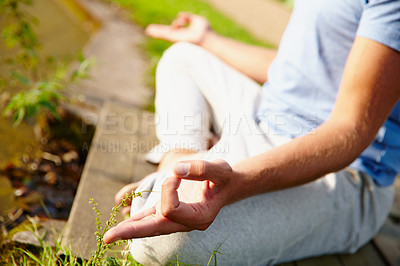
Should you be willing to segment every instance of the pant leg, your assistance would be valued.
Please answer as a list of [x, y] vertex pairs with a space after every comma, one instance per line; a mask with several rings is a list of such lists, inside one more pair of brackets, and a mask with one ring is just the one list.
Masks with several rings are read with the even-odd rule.
[[[219, 251], [225, 255], [218, 255], [218, 265], [266, 265], [324, 254], [342, 252], [353, 252], [372, 237], [383, 223], [389, 211], [393, 198], [393, 189], [376, 187], [371, 178], [365, 175], [357, 175], [348, 171], [340, 171], [326, 176], [312, 183], [299, 187], [252, 197], [223, 208], [212, 225], [205, 232], [196, 231], [132, 240], [131, 251], [134, 258], [145, 265], [165, 264], [179, 256], [179, 261], [191, 264], [207, 264], [209, 257], [217, 246], [222, 242]], [[195, 98], [207, 104], [188, 102], [188, 107], [201, 106], [200, 112], [208, 111], [207, 118], [214, 117], [217, 127], [222, 131], [222, 139], [207, 153], [206, 160], [223, 159], [232, 164], [247, 157], [252, 156], [273, 147], [269, 139], [255, 132], [252, 117], [257, 101], [258, 91], [251, 89], [246, 91], [247, 85], [238, 87], [234, 84], [248, 83], [239, 75], [211, 82], [210, 75], [216, 74], [217, 78], [228, 76], [220, 67], [204, 64], [206, 60], [214, 61], [213, 56], [198, 47], [187, 44], [177, 44], [169, 51], [172, 58], [180, 58], [184, 63], [180, 71], [195, 70], [184, 75], [192, 84], [192, 93], [199, 93], [194, 98], [184, 94], [188, 91], [172, 92], [174, 87], [163, 90], [166, 94], [170, 93], [170, 100], [162, 103], [168, 97], [157, 97], [157, 106], [165, 105], [166, 113], [169, 105], [176, 106], [183, 101]], [[154, 205], [160, 198], [161, 184], [166, 177], [170, 176], [171, 172], [153, 174], [151, 178], [141, 185], [138, 190], [151, 190], [155, 192], [134, 200], [132, 206], [133, 213], [146, 209]], [[228, 67], [227, 74], [236, 72]], [[161, 142], [166, 134], [160, 134]], [[197, 60], [182, 60], [192, 57]], [[177, 56], [184, 50], [183, 57]], [[215, 86], [221, 83], [229, 86]], [[160, 122], [159, 129], [164, 129]], [[231, 94], [230, 87], [235, 88]], [[213, 106], [209, 110], [205, 106]]]
[[[295, 260], [306, 257], [342, 252], [353, 252], [368, 241], [378, 230], [386, 218], [393, 200], [393, 187], [377, 187], [369, 176], [344, 170], [339, 172], [330, 174], [309, 184], [294, 188], [251, 197], [223, 208], [211, 226], [206, 231], [196, 231], [132, 240], [131, 251], [134, 258], [145, 265], [165, 264], [179, 256], [179, 261], [190, 264], [207, 264], [209, 257], [217, 246], [221, 244], [217, 257], [218, 265], [266, 265]], [[258, 134], [248, 135], [242, 126], [236, 134], [223, 136], [221, 140], [206, 156], [206, 160], [224, 159], [231, 163], [256, 154], [273, 147], [268, 138]], [[160, 199], [160, 193], [151, 193], [149, 197], [133, 201], [132, 212], [151, 207]], [[163, 179], [172, 173], [159, 173], [154, 175], [152, 180], [138, 189], [151, 189], [160, 191]]]
[[198, 46], [187, 43], [178, 43], [173, 45], [165, 52], [158, 65], [156, 77], [156, 85], [157, 89], [155, 102], [157, 117], [157, 135], [163, 147], [167, 150], [175, 148], [187, 148], [195, 150], [206, 150], [210, 136], [210, 127], [212, 122], [217, 132], [221, 133], [223, 126], [231, 126], [234, 131], [236, 122], [229, 120], [239, 117], [238, 113], [248, 116], [254, 116], [255, 110], [254, 103], [258, 98], [260, 91], [259, 85], [223, 62], [211, 53]]

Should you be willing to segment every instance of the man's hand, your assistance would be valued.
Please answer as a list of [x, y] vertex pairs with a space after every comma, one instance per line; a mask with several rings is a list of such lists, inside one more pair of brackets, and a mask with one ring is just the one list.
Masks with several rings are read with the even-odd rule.
[[212, 53], [228, 64], [244, 74], [258, 82], [263, 83], [267, 81], [267, 75], [269, 66], [276, 55], [276, 51], [263, 47], [243, 43], [220, 35], [211, 29], [210, 24], [207, 19], [201, 16], [183, 12], [178, 14], [177, 18], [169, 25], [152, 24], [147, 27], [145, 33], [149, 36], [154, 38], [163, 39], [172, 42], [187, 42], [198, 45]]
[[209, 23], [206, 18], [196, 15], [188, 13], [183, 12], [178, 14], [177, 18], [170, 25], [152, 24], [147, 27], [145, 33], [150, 36], [154, 38], [163, 39], [172, 42], [180, 42], [178, 41], [189, 42], [195, 44], [200, 45], [204, 38], [207, 33], [212, 31]]
[[122, 222], [115, 227], [110, 229], [105, 235], [103, 239], [105, 243], [111, 243], [117, 240], [126, 239], [147, 237], [178, 232], [184, 232], [194, 230], [206, 230], [212, 223], [222, 207], [227, 204], [230, 194], [232, 185], [236, 174], [228, 163], [222, 160], [218, 160], [210, 162], [198, 160], [196, 161], [185, 161], [177, 163], [174, 169], [175, 176], [170, 177], [164, 181], [161, 194], [161, 200], [155, 206], [136, 215]]

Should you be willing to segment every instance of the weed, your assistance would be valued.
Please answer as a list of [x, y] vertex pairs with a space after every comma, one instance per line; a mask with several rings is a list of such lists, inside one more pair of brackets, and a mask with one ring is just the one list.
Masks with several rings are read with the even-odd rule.
[[[41, 110], [48, 110], [55, 118], [60, 119], [56, 108], [60, 100], [64, 98], [61, 91], [74, 81], [87, 77], [88, 70], [94, 63], [94, 58], [86, 59], [80, 56], [78, 68], [70, 74], [66, 64], [58, 61], [52, 62], [57, 58], [49, 57], [43, 62], [39, 52], [41, 47], [33, 26], [38, 22], [37, 19], [27, 14], [24, 7], [32, 4], [32, 0], [2, 0], [0, 3], [0, 15], [2, 19], [3, 26], [0, 32], [0, 38], [4, 43], [8, 53], [0, 55], [0, 92], [4, 90], [12, 93], [12, 96], [3, 112], [3, 116], [12, 116], [15, 126], [19, 125], [24, 118], [35, 117]], [[45, 67], [41, 72], [39, 66]]]
[[[101, 214], [98, 208], [98, 203], [96, 203], [92, 197], [89, 202], [89, 203], [93, 204], [93, 209], [96, 213], [96, 223], [97, 231], [94, 233], [96, 237], [97, 245], [98, 249], [94, 251], [91, 259], [92, 265], [101, 265], [101, 262], [105, 254], [110, 248], [114, 246], [118, 246], [122, 243], [126, 244], [130, 241], [124, 240], [120, 240], [115, 242], [111, 244], [107, 244], [103, 242], [103, 237], [106, 232], [116, 223], [116, 216], [119, 211], [121, 207], [127, 206], [127, 201], [132, 198], [141, 197], [142, 192], [137, 192], [133, 191], [130, 193], [126, 193], [125, 197], [121, 201], [117, 206], [113, 207], [110, 217], [106, 222], [104, 227], [101, 223], [100, 218]], [[122, 254], [127, 256], [127, 254]]]
[[[111, 266], [141, 266], [130, 256], [129, 249], [117, 250], [111, 250], [112, 247], [124, 244], [128, 244], [129, 240], [120, 240], [110, 244], [103, 243], [103, 237], [106, 231], [116, 224], [116, 216], [119, 212], [121, 207], [127, 206], [127, 201], [132, 198], [140, 197], [143, 192], [151, 192], [149, 191], [127, 193], [118, 206], [113, 207], [109, 218], [103, 226], [100, 220], [101, 213], [98, 208], [98, 204], [92, 199], [88, 202], [93, 204], [93, 209], [96, 214], [96, 223], [97, 231], [94, 233], [97, 241], [97, 250], [93, 251], [93, 254], [90, 260], [85, 260], [75, 256], [72, 253], [72, 249], [61, 245], [62, 234], [55, 238], [55, 247], [51, 246], [44, 241], [46, 234], [45, 230], [42, 234], [39, 230], [41, 226], [37, 218], [28, 217], [29, 222], [25, 227], [34, 235], [38, 242], [38, 247], [32, 246], [13, 244], [9, 253], [10, 260], [8, 260], [9, 264], [16, 265], [69, 265], [92, 266], [98, 266], [102, 265]], [[209, 259], [207, 266], [213, 265], [217, 265], [217, 254], [223, 254], [218, 251], [223, 243], [221, 243], [216, 246]], [[192, 264], [180, 262], [178, 254], [175, 261], [171, 261], [170, 266], [187, 266]], [[115, 252], [122, 253], [122, 258], [110, 256], [106, 256], [106, 252]], [[58, 235], [53, 228], [54, 236]]]

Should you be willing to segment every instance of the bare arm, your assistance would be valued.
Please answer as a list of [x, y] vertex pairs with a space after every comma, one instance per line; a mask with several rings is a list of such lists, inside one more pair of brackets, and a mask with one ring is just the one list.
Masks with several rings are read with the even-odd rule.
[[276, 50], [270, 49], [264, 47], [246, 44], [220, 35], [212, 31], [209, 31], [200, 45], [216, 55], [224, 61], [249, 77], [260, 83], [265, 83], [267, 80], [267, 75], [270, 64], [276, 56]]
[[151, 37], [163, 39], [173, 42], [184, 41], [196, 44], [211, 52], [230, 65], [251, 78], [258, 82], [263, 83], [267, 80], [267, 74], [269, 66], [276, 55], [276, 51], [272, 49], [243, 43], [220, 35], [213, 31], [210, 26], [208, 21], [204, 18], [197, 15], [186, 13], [180, 13], [171, 25], [163, 25], [153, 24], [148, 26], [146, 33]]
[[[361, 37], [357, 37], [347, 61], [341, 85], [335, 106], [329, 119], [317, 129], [316, 133], [307, 135], [294, 140], [287, 144], [255, 157], [243, 161], [233, 167], [239, 174], [241, 178], [237, 181], [240, 185], [240, 195], [246, 196], [300, 185], [316, 179], [330, 172], [339, 170], [352, 162], [373, 140], [378, 130], [390, 113], [400, 96], [400, 53], [374, 41]], [[239, 200], [233, 189], [228, 202]]]

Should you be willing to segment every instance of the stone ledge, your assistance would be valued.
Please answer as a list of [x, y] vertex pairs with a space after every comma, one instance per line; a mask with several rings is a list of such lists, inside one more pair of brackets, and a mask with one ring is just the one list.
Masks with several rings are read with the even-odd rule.
[[[82, 258], [90, 258], [91, 252], [97, 248], [97, 244], [94, 234], [96, 230], [96, 215], [89, 203], [89, 198], [94, 198], [101, 213], [100, 221], [104, 224], [108, 218], [114, 205], [114, 195], [125, 184], [139, 180], [145, 175], [156, 170], [154, 166], [144, 161], [142, 154], [150, 150], [156, 143], [153, 115], [138, 109], [129, 108], [108, 101], [103, 107], [89, 153], [71, 211], [61, 245], [71, 248], [74, 254]], [[117, 219], [122, 220], [121, 214]]]

